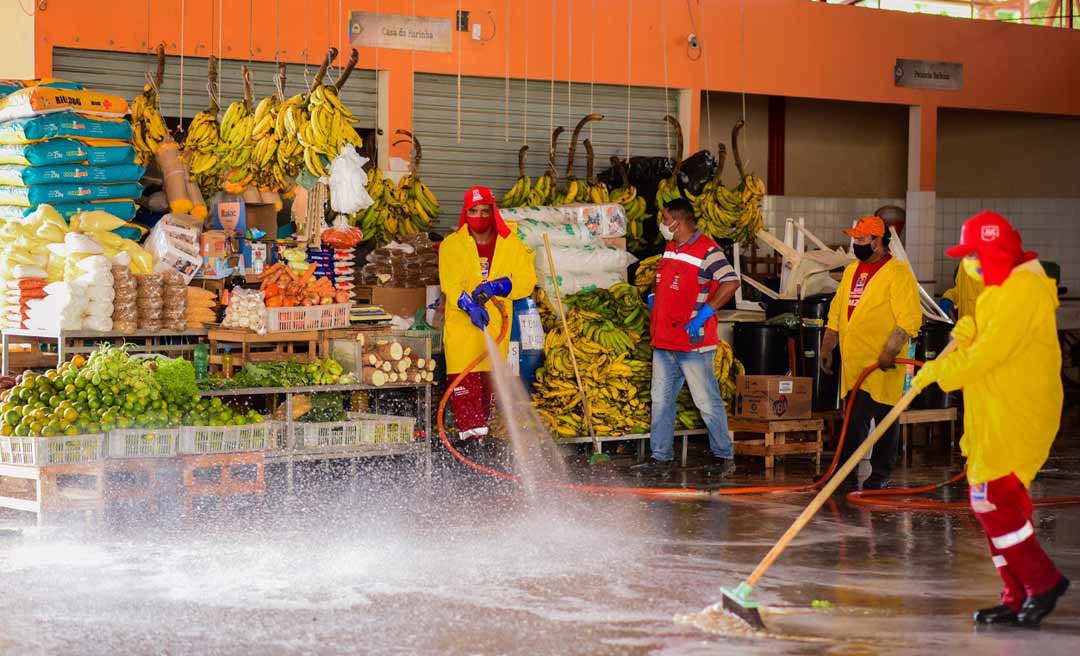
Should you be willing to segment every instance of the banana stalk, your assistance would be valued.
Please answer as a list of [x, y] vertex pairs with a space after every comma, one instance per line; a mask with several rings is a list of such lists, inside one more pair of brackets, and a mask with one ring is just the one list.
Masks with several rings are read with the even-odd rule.
[[500, 207], [509, 208], [520, 207], [528, 204], [530, 194], [532, 190], [532, 181], [526, 172], [525, 165], [526, 158], [529, 145], [524, 145], [519, 149], [518, 156], [518, 162], [519, 176], [512, 188], [505, 194], [500, 203]]
[[622, 205], [627, 217], [627, 245], [630, 251], [638, 251], [644, 249], [647, 245], [644, 239], [644, 220], [647, 216], [647, 204], [644, 198], [639, 195], [635, 186], [630, 183], [627, 170], [622, 161], [617, 156], [612, 156], [610, 160], [612, 167], [618, 174], [622, 181], [622, 185], [609, 193], [611, 201]]
[[566, 129], [562, 126], [557, 126], [552, 133], [549, 145], [548, 169], [538, 178], [529, 195], [528, 206], [543, 206], [553, 204], [556, 196], [557, 175], [556, 162], [557, 142], [559, 137]]
[[565, 185], [563, 190], [554, 200], [554, 205], [564, 205], [579, 202], [586, 202], [588, 198], [588, 192], [586, 186], [576, 179], [574, 172], [574, 163], [577, 145], [580, 134], [584, 126], [591, 121], [600, 120], [604, 118], [602, 114], [588, 114], [581, 119], [575, 127], [569, 147], [565, 177]]
[[586, 190], [587, 202], [594, 204], [607, 204], [611, 202], [610, 195], [607, 185], [602, 182], [598, 181], [594, 174], [594, 163], [595, 153], [591, 142], [588, 138], [583, 141], [587, 154], [586, 175]]

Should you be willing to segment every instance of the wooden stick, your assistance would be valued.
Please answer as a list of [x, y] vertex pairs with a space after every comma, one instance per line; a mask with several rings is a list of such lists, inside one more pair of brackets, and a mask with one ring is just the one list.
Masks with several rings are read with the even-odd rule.
[[557, 280], [557, 275], [550, 246], [550, 239], [545, 231], [544, 236], [545, 249], [552, 280], [552, 284], [558, 310], [568, 347], [577, 385], [582, 401], [587, 428], [594, 444], [595, 453], [601, 453], [602, 448], [596, 437], [589, 403], [585, 393], [575, 356], [572, 338], [569, 328]]
[[[790, 543], [806, 525], [879, 440], [922, 391], [912, 387], [889, 412], [828, 482], [761, 561], [745, 582], [753, 587], [764, 575], [769, 568]], [[957, 343], [953, 340], [941, 353], [937, 359], [944, 357], [955, 349]]]

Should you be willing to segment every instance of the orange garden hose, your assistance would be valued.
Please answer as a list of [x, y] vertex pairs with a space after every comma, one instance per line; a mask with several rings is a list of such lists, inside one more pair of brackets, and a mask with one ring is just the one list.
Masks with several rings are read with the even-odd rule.
[[[615, 495], [626, 495], [649, 498], [687, 500], [708, 499], [725, 496], [736, 496], [786, 492], [807, 492], [819, 489], [827, 482], [838, 468], [854, 404], [849, 402], [846, 406], [842, 426], [833, 458], [826, 472], [819, 479], [806, 484], [796, 485], [731, 487], [714, 489], [618, 486], [548, 483], [547, 487], [582, 492]], [[918, 487], [852, 492], [846, 496], [850, 503], [872, 509], [952, 511], [970, 508], [967, 502], [891, 500], [886, 497], [908, 497], [931, 492], [963, 479], [967, 471], [962, 471], [942, 483]], [[440, 439], [448, 451], [458, 460], [470, 468], [501, 480], [519, 481], [517, 476], [481, 465], [465, 457], [451, 443], [446, 433], [444, 423], [445, 407], [453, 391], [467, 375], [489, 357], [486, 350], [468, 364], [449, 384], [439, 403], [437, 417]], [[1080, 496], [1033, 499], [1034, 506], [1060, 506], [1080, 503]], [[496, 300], [496, 305], [502, 318], [500, 334], [494, 342], [501, 343], [509, 329], [509, 321], [503, 304]], [[851, 393], [858, 391], [864, 380], [879, 367], [875, 364], [866, 368], [857, 379]], [[924, 362], [897, 357], [896, 364], [922, 366]]]

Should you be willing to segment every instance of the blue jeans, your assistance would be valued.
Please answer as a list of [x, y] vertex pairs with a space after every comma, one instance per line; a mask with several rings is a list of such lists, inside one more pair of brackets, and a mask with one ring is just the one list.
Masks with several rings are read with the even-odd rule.
[[672, 461], [677, 398], [685, 380], [688, 385], [693, 401], [700, 412], [708, 430], [710, 450], [715, 457], [729, 459], [733, 457], [733, 446], [729, 431], [726, 412], [713, 367], [714, 352], [684, 352], [653, 348], [652, 388], [652, 409], [650, 445], [653, 459], [663, 462]]

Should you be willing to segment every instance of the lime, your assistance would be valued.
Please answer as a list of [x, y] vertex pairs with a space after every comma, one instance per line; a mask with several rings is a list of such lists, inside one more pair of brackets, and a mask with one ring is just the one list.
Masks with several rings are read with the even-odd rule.
[[67, 421], [72, 422], [78, 419], [79, 415], [78, 411], [71, 407], [67, 407], [63, 412], [63, 419]]
[[4, 415], [4, 420], [6, 424], [13, 427], [18, 425], [22, 419], [22, 414], [16, 410], [8, 410]]

